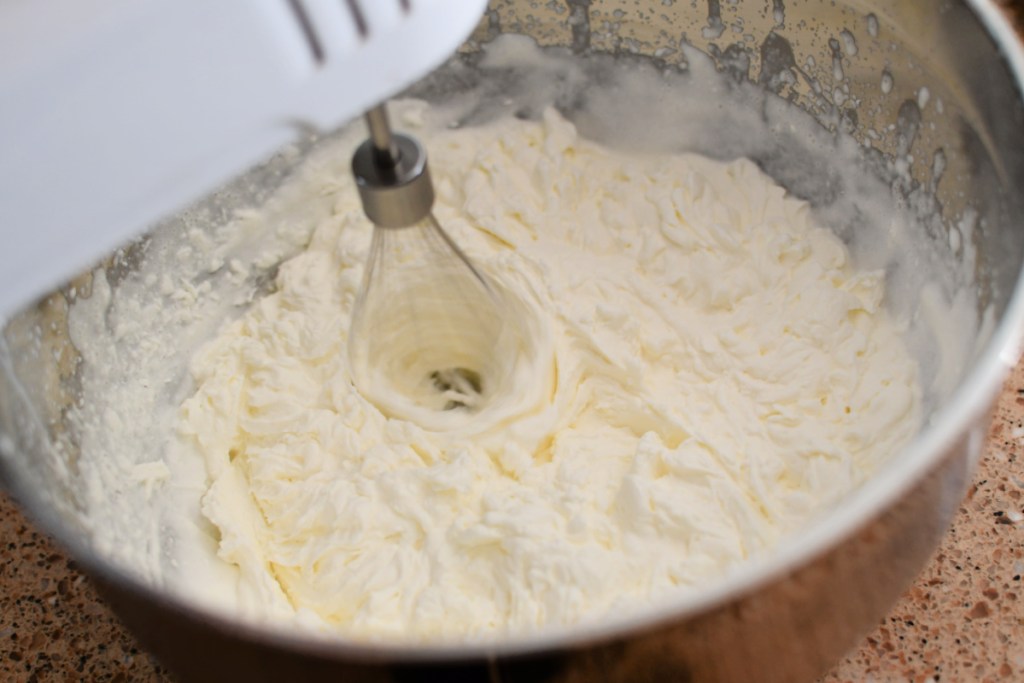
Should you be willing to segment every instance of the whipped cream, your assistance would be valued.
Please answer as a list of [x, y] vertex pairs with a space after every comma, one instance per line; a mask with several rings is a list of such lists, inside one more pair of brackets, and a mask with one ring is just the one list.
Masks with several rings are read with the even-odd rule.
[[635, 610], [673, 592], [694, 588], [765, 552], [860, 483], [913, 436], [921, 421], [916, 366], [883, 306], [883, 274], [853, 270], [841, 240], [815, 223], [807, 204], [789, 196], [750, 161], [721, 162], [687, 154], [630, 154], [586, 141], [552, 109], [539, 122], [510, 119], [450, 131], [422, 102], [397, 107], [398, 126], [419, 136], [430, 152], [440, 222], [512, 303], [505, 310], [529, 341], [516, 391], [490, 397], [501, 405], [479, 420], [391, 418], [354, 388], [345, 347], [371, 233], [349, 179], [301, 177], [297, 196], [334, 202], [330, 217], [319, 222], [307, 249], [279, 267], [276, 290], [222, 330], [193, 360], [196, 391], [181, 407], [179, 432], [202, 452], [209, 480], [201, 511], [219, 534], [218, 556], [238, 569], [238, 606], [261, 619], [285, 619], [363, 639], [424, 640], [482, 638], [599, 618], [609, 612]]

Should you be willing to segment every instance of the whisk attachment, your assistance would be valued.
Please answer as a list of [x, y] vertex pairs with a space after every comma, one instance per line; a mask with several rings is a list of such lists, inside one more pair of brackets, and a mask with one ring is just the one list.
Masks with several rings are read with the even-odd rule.
[[412, 420], [424, 426], [442, 428], [455, 426], [486, 407], [500, 389], [519, 351], [519, 342], [504, 310], [500, 292], [471, 262], [431, 214], [434, 195], [423, 147], [408, 135], [391, 135], [384, 110], [380, 106], [366, 115], [371, 137], [354, 153], [353, 170], [365, 213], [375, 225], [362, 287], [354, 308], [348, 343], [350, 373], [359, 391], [387, 415]]

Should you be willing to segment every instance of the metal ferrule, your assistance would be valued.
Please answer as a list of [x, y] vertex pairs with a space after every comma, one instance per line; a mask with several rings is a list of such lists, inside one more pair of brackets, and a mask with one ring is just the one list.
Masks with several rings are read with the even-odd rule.
[[376, 226], [384, 228], [398, 228], [410, 226], [427, 217], [431, 210], [435, 196], [427, 165], [427, 157], [424, 149], [414, 138], [396, 133], [391, 140], [391, 148], [396, 152], [392, 155], [382, 155], [372, 139], [364, 142], [356, 151], [353, 157], [352, 168], [364, 210], [367, 216]]

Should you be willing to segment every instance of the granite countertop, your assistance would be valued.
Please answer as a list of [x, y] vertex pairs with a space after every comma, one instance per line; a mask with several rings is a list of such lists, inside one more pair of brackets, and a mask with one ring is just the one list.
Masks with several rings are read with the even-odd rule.
[[[906, 681], [914, 683], [1024, 681], [1024, 363], [1019, 363], [1004, 386], [973, 483], [943, 543], [915, 583], [874, 630], [825, 677], [820, 683], [889, 682]], [[98, 596], [72, 560], [18, 511], [7, 497], [0, 495], [0, 681], [174, 681], [163, 667], [139, 647]], [[1001, 0], [1019, 31], [1024, 0]]]

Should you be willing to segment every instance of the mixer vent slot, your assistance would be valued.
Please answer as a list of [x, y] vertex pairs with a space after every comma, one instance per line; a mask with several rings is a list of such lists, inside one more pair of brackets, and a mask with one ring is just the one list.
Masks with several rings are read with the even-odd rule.
[[357, 0], [344, 0], [351, 14], [359, 35], [360, 37], [365, 39], [368, 35], [368, 29], [363, 12]]
[[[348, 7], [357, 28], [358, 33], [362, 38], [366, 38], [369, 33], [369, 28], [365, 18], [365, 15], [360, 5], [360, 0], [343, 0]], [[411, 10], [411, 4], [412, 0], [397, 0], [402, 12], [408, 14]], [[370, 2], [377, 2], [381, 0], [366, 0]]]
[[318, 65], [322, 65], [325, 60], [325, 56], [323, 48], [317, 35], [306, 9], [301, 0], [288, 0], [288, 3], [300, 26], [300, 28], [310, 50], [314, 62]]
[[[312, 59], [318, 66], [322, 66], [326, 60], [325, 41], [330, 44], [332, 36], [318, 34], [315, 18], [315, 12], [311, 12], [307, 4], [311, 0], [287, 0], [288, 5], [298, 24], [302, 35], [309, 49]], [[365, 40], [369, 37], [370, 28], [364, 8], [363, 0], [340, 0], [344, 7], [360, 39]], [[412, 9], [412, 0], [391, 0], [398, 4], [403, 14], [408, 14]], [[365, 0], [365, 2], [379, 2], [382, 0]], [[322, 25], [320, 29], [325, 30]]]

